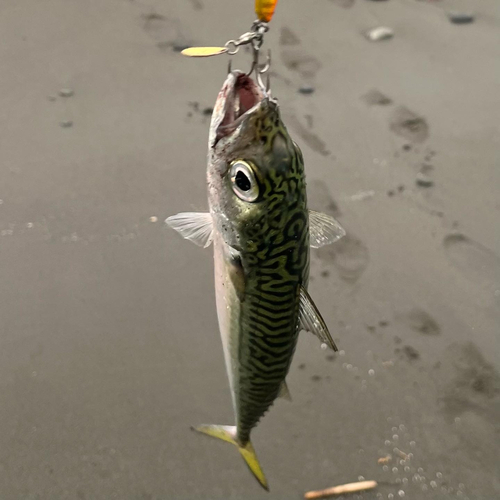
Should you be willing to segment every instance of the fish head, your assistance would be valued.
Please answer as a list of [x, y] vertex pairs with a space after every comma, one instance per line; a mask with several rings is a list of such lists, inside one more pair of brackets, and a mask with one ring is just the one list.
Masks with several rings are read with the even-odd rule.
[[215, 218], [217, 228], [228, 245], [236, 249], [253, 242], [271, 237], [282, 230], [291, 207], [299, 204], [305, 213], [305, 184], [302, 155], [297, 145], [292, 141], [281, 119], [278, 103], [248, 75], [238, 71], [229, 74], [219, 94], [214, 110], [210, 127], [207, 180], [210, 209]]

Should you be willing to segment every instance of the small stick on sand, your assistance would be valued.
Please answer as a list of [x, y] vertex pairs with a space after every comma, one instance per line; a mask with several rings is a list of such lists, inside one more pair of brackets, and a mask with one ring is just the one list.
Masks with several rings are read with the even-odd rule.
[[377, 487], [377, 481], [364, 481], [352, 483], [336, 486], [322, 490], [314, 491], [307, 492], [304, 496], [305, 500], [315, 500], [348, 493], [353, 493], [368, 490]]
[[392, 457], [391, 455], [387, 455], [387, 456], [379, 458], [378, 461], [379, 464], [385, 464], [389, 463], [392, 459]]
[[407, 458], [408, 460], [408, 454], [407, 454], [401, 450], [397, 448], [395, 448], [394, 451], [396, 453], [402, 458], [406, 460]]

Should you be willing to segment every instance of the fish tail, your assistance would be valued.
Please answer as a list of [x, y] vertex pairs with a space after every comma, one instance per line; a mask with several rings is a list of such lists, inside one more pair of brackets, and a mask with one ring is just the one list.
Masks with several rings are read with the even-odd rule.
[[240, 453], [250, 470], [263, 488], [269, 491], [268, 483], [262, 470], [251, 442], [249, 441], [244, 445], [239, 444], [236, 438], [237, 430], [235, 426], [207, 425], [201, 425], [197, 427], [193, 427], [193, 430], [233, 444], [237, 446]]

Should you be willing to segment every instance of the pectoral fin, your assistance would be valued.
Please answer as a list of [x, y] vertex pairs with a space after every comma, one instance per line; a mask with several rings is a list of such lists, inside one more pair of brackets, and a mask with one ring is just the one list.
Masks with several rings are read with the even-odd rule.
[[178, 232], [185, 238], [193, 242], [199, 246], [206, 248], [212, 243], [213, 237], [213, 221], [210, 213], [189, 213], [180, 213], [167, 218], [165, 222], [171, 227]]
[[317, 336], [322, 342], [335, 351], [338, 350], [321, 315], [307, 291], [301, 286], [300, 293], [299, 328], [310, 332]]
[[309, 210], [310, 243], [311, 248], [318, 248], [333, 243], [343, 237], [346, 233], [345, 231], [337, 220], [330, 216], [322, 213], [311, 210]]
[[243, 301], [245, 296], [245, 275], [241, 259], [241, 255], [237, 251], [233, 249], [229, 249], [229, 253], [227, 261], [228, 265], [228, 273], [232, 283], [235, 291], [240, 301]]
[[285, 380], [281, 384], [280, 390], [278, 396], [280, 398], [284, 399], [288, 401], [292, 401], [291, 395]]

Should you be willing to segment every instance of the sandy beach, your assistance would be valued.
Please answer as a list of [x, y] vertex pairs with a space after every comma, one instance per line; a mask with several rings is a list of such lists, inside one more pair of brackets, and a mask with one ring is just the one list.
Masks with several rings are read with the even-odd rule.
[[[310, 290], [341, 351], [337, 354], [322, 350], [316, 337], [302, 332], [288, 381], [292, 402], [278, 400], [253, 433], [253, 442], [272, 491], [261, 490], [232, 446], [191, 433], [190, 424], [234, 422], [215, 309], [212, 251], [196, 247], [165, 226], [164, 218], [177, 212], [206, 210], [205, 162], [210, 113], [227, 71], [227, 56], [200, 60], [184, 59], [178, 52], [189, 45], [220, 45], [249, 29], [254, 18], [252, 1], [218, 0], [1, 0], [0, 19], [0, 500], [216, 500], [301, 499], [306, 491], [367, 479], [380, 482], [377, 489], [350, 498], [427, 500], [500, 498], [498, 444], [500, 437], [500, 94], [500, 6], [498, 0], [354, 0], [280, 1], [264, 46], [272, 49], [272, 91], [280, 103], [283, 119], [305, 157], [310, 207], [338, 217], [348, 234], [335, 245], [312, 252]], [[382, 25], [393, 29], [394, 37], [374, 43], [363, 33]], [[474, 14], [473, 22], [457, 25], [448, 19], [451, 12]], [[246, 69], [250, 59], [244, 52], [234, 58], [233, 67]]]

